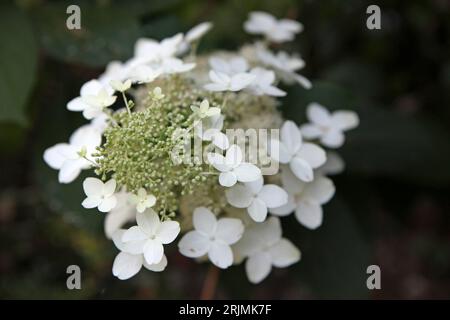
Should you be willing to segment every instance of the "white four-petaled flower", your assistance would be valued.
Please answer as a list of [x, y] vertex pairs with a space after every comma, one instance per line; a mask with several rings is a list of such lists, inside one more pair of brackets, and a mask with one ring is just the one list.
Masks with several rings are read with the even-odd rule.
[[195, 229], [189, 232], [183, 236], [178, 245], [180, 252], [187, 257], [198, 258], [207, 255], [209, 259], [212, 263], [220, 268], [225, 269], [232, 265], [233, 261], [233, 253], [230, 246], [238, 241], [241, 237], [244, 231], [244, 226], [241, 220], [233, 218], [222, 218], [217, 220], [214, 214], [208, 209], [203, 207], [195, 208], [193, 216], [193, 224]]
[[201, 120], [205, 118], [215, 116], [220, 114], [221, 113], [221, 109], [217, 107], [210, 107], [207, 99], [204, 99], [200, 104], [198, 107], [194, 105], [191, 105], [191, 110], [193, 111], [193, 115], [196, 120]]
[[248, 33], [255, 34], [261, 34], [265, 36], [268, 40], [278, 43], [289, 41], [293, 40], [296, 34], [303, 30], [303, 26], [299, 22], [289, 19], [282, 19], [278, 20], [270, 14], [263, 12], [255, 11], [257, 12], [251, 12], [250, 15], [249, 20], [245, 21], [244, 28]]
[[210, 70], [209, 77], [212, 82], [205, 85], [204, 88], [210, 91], [239, 91], [250, 85], [255, 79], [255, 75], [248, 73], [238, 73], [231, 76], [224, 73], [213, 71], [215, 70]]
[[112, 269], [112, 274], [121, 280], [125, 280], [130, 278], [137, 274], [143, 266], [150, 271], [159, 272], [163, 271], [167, 265], [167, 259], [165, 254], [159, 263], [153, 264], [148, 264], [145, 260], [143, 254], [134, 254], [129, 252], [128, 247], [122, 240], [123, 235], [126, 231], [122, 229], [118, 229], [112, 236], [113, 241], [116, 246], [121, 252], [115, 257]]
[[238, 208], [246, 208], [251, 218], [257, 222], [261, 222], [266, 219], [268, 208], [274, 208], [282, 206], [288, 202], [288, 194], [279, 186], [272, 184], [263, 185], [264, 181], [262, 177], [261, 177], [255, 181], [242, 184], [237, 184], [229, 189], [226, 190], [226, 198], [231, 205]]
[[307, 116], [310, 122], [310, 123], [302, 125], [300, 128], [303, 136], [308, 139], [319, 139], [320, 143], [325, 146], [331, 148], [336, 148], [341, 147], [344, 143], [345, 137], [343, 132], [357, 127], [359, 123], [358, 115], [352, 111], [347, 111], [339, 110], [332, 113], [318, 103], [310, 103], [307, 108]]
[[242, 182], [249, 182], [254, 181], [261, 177], [261, 170], [256, 166], [247, 162], [243, 162], [243, 157], [241, 149], [233, 143], [226, 152], [225, 157], [218, 153], [208, 153], [208, 160], [210, 164], [220, 172], [219, 177], [219, 182], [222, 186], [229, 187], [235, 185], [237, 181]]
[[269, 209], [270, 213], [280, 216], [285, 216], [295, 211], [295, 216], [302, 225], [310, 229], [316, 229], [322, 224], [323, 218], [323, 214], [322, 205], [329, 201], [333, 196], [335, 192], [335, 186], [331, 179], [323, 176], [316, 176], [312, 182], [306, 183], [300, 180], [292, 174], [292, 173], [288, 167], [282, 169], [282, 174], [281, 174], [283, 186], [288, 192], [289, 194], [288, 202], [281, 207]]
[[278, 88], [273, 85], [275, 78], [275, 74], [273, 71], [258, 67], [251, 69], [250, 74], [254, 74], [255, 80], [245, 89], [256, 95], [267, 95], [280, 97], [285, 95], [287, 93]]
[[89, 120], [101, 115], [106, 107], [111, 106], [115, 102], [117, 97], [113, 95], [113, 89], [109, 86], [105, 86], [97, 80], [92, 80], [82, 85], [80, 92], [80, 96], [71, 100], [67, 105], [67, 109], [71, 111], [82, 111], [85, 118]]
[[180, 226], [178, 222], [174, 221], [165, 221], [161, 222], [157, 213], [151, 209], [148, 209], [142, 213], [137, 212], [136, 217], [137, 225], [130, 228], [122, 235], [122, 240], [127, 246], [129, 253], [136, 254], [143, 254], [146, 262], [150, 265], [159, 263], [163, 257], [164, 251], [163, 245], [173, 242], [180, 232]]
[[136, 194], [131, 195], [131, 202], [135, 204], [136, 206], [136, 210], [140, 213], [144, 212], [146, 209], [152, 207], [156, 202], [156, 198], [155, 196], [151, 194], [147, 194], [146, 190], [144, 188], [140, 188]]
[[59, 170], [58, 179], [60, 183], [71, 183], [80, 174], [81, 170], [91, 168], [93, 159], [92, 155], [101, 142], [101, 132], [95, 125], [85, 125], [76, 130], [71, 136], [68, 143], [60, 143], [45, 150], [44, 155], [44, 160], [51, 168]]
[[83, 188], [85, 193], [87, 197], [82, 203], [82, 207], [89, 209], [97, 207], [99, 211], [104, 212], [108, 212], [114, 208], [117, 203], [117, 199], [114, 194], [116, 187], [116, 181], [113, 179], [111, 179], [104, 184], [100, 179], [90, 177], [83, 180]]
[[[271, 157], [275, 160], [283, 164], [288, 164], [294, 174], [300, 179], [306, 182], [311, 182], [314, 178], [313, 170], [324, 164], [326, 160], [326, 155], [324, 150], [315, 144], [303, 142], [301, 132], [295, 123], [291, 121], [285, 121], [281, 128], [281, 141], [277, 140], [271, 140]], [[278, 150], [279, 152], [273, 151]]]
[[288, 240], [282, 237], [282, 232], [280, 222], [277, 217], [270, 217], [265, 222], [254, 224], [246, 229], [242, 238], [233, 248], [237, 264], [247, 257], [245, 268], [247, 276], [250, 282], [257, 284], [266, 278], [270, 272], [273, 266], [279, 268], [285, 268], [299, 261], [301, 256], [300, 251]]

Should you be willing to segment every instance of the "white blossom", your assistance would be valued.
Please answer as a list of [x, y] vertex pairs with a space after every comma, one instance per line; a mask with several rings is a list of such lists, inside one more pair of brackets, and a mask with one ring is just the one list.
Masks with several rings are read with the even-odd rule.
[[295, 37], [295, 35], [303, 30], [303, 26], [298, 22], [293, 20], [287, 19], [282, 19], [278, 20], [274, 17], [268, 13], [262, 12], [256, 11], [258, 12], [251, 12], [250, 15], [249, 20], [245, 21], [244, 28], [248, 33], [255, 34], [260, 34], [264, 35], [267, 39], [273, 42], [279, 43], [293, 40]]
[[123, 82], [119, 80], [111, 80], [110, 83], [111, 87], [115, 90], [120, 92], [124, 92], [128, 90], [131, 86], [131, 80], [129, 79]]
[[278, 52], [276, 55], [262, 46], [258, 46], [256, 53], [259, 60], [264, 64], [269, 67], [273, 68], [276, 73], [280, 78], [283, 81], [287, 84], [297, 83], [301, 85], [306, 89], [310, 89], [312, 86], [310, 81], [304, 77], [295, 72], [299, 70], [305, 66], [305, 61], [298, 57], [293, 57], [289, 56], [286, 52], [282, 51]]
[[283, 187], [288, 191], [289, 195], [288, 201], [284, 206], [269, 209], [270, 213], [281, 216], [285, 216], [295, 211], [295, 215], [299, 223], [310, 229], [316, 229], [322, 224], [323, 218], [323, 214], [322, 205], [328, 202], [333, 196], [335, 192], [335, 186], [331, 179], [323, 176], [316, 176], [312, 182], [306, 183], [300, 180], [292, 174], [289, 168], [283, 168], [282, 173], [282, 179]]
[[310, 123], [302, 125], [300, 128], [303, 136], [308, 139], [318, 139], [322, 145], [331, 148], [336, 148], [341, 147], [344, 143], [345, 137], [343, 132], [357, 127], [359, 123], [359, 117], [354, 111], [343, 111], [341, 110], [331, 113], [321, 105], [317, 103], [310, 103], [307, 108], [307, 116]]
[[218, 153], [208, 153], [208, 160], [210, 164], [220, 172], [219, 177], [219, 182], [222, 186], [229, 187], [235, 185], [237, 181], [242, 182], [250, 182], [259, 179], [261, 175], [261, 170], [253, 164], [247, 162], [243, 162], [243, 157], [241, 149], [236, 144], [230, 146], [226, 153], [225, 157]]
[[90, 168], [92, 164], [90, 161], [94, 161], [91, 155], [96, 151], [96, 147], [100, 145], [101, 141], [101, 134], [97, 127], [90, 125], [85, 125], [76, 130], [71, 136], [68, 143], [60, 143], [45, 150], [44, 155], [44, 160], [51, 168], [59, 170], [58, 179], [60, 183], [69, 183], [76, 179], [82, 170]]
[[101, 115], [106, 107], [111, 106], [115, 102], [117, 97], [113, 95], [113, 90], [111, 87], [102, 85], [98, 80], [92, 80], [82, 85], [80, 92], [80, 96], [71, 100], [67, 105], [67, 109], [71, 111], [82, 111], [85, 118], [89, 120]]
[[274, 184], [263, 184], [264, 182], [262, 177], [254, 181], [243, 184], [237, 184], [226, 190], [226, 198], [231, 205], [238, 208], [246, 208], [251, 218], [257, 222], [261, 222], [266, 219], [268, 208], [276, 208], [282, 206], [288, 202], [288, 194], [280, 187]]
[[97, 207], [99, 211], [104, 212], [108, 212], [115, 207], [117, 203], [117, 199], [114, 194], [116, 187], [116, 181], [113, 179], [111, 179], [104, 184], [100, 179], [96, 178], [89, 177], [84, 180], [83, 184], [83, 188], [85, 193], [87, 197], [82, 203], [82, 207], [89, 209]]
[[122, 235], [122, 240], [127, 246], [129, 253], [136, 254], [143, 254], [146, 262], [150, 265], [159, 263], [163, 257], [164, 251], [163, 245], [173, 242], [180, 232], [180, 226], [178, 222], [174, 221], [163, 221], [161, 222], [157, 213], [151, 209], [148, 209], [142, 213], [137, 212], [136, 217], [137, 225], [130, 228]]
[[119, 229], [113, 234], [112, 238], [115, 245], [121, 252], [115, 257], [112, 269], [112, 274], [121, 280], [125, 280], [130, 278], [137, 274], [141, 270], [142, 266], [151, 271], [156, 272], [160, 272], [164, 270], [167, 265], [167, 259], [164, 254], [161, 261], [155, 264], [148, 264], [145, 260], [143, 254], [137, 254], [129, 253], [127, 246], [122, 240], [125, 230]]
[[306, 182], [311, 182], [314, 178], [313, 170], [324, 164], [326, 160], [326, 155], [324, 150], [315, 144], [303, 142], [301, 132], [295, 123], [291, 121], [285, 121], [281, 129], [281, 141], [277, 140], [271, 140], [271, 146], [270, 151], [276, 150], [280, 151], [277, 153], [272, 151], [270, 156], [275, 160], [283, 164], [288, 164], [294, 174], [300, 179]]
[[136, 210], [140, 213], [144, 212], [146, 209], [152, 207], [156, 202], [156, 198], [155, 196], [151, 194], [147, 194], [146, 190], [144, 188], [140, 188], [137, 193], [138, 194], [132, 194], [130, 200], [132, 203], [136, 205]]
[[219, 57], [211, 57], [209, 60], [209, 64], [212, 70], [216, 71], [218, 73], [222, 73], [231, 76], [242, 73], [247, 73], [249, 66], [245, 58], [238, 56], [235, 57], [232, 57], [228, 59], [224, 59]]
[[204, 207], [199, 207], [194, 210], [193, 217], [193, 224], [195, 229], [189, 232], [183, 236], [178, 245], [180, 253], [188, 257], [197, 258], [207, 255], [209, 259], [212, 263], [220, 268], [225, 269], [232, 265], [233, 261], [233, 253], [230, 246], [238, 241], [241, 237], [244, 231], [244, 226], [241, 220], [233, 218], [222, 218], [217, 220], [215, 216], [211, 211]]
[[157, 62], [161, 62], [168, 58], [174, 57], [177, 51], [177, 50], [183, 39], [183, 35], [179, 33], [175, 35], [175, 36], [158, 41], [151, 39], [146, 38], [142, 38], [138, 39], [135, 45], [134, 52], [134, 58], [141, 63]]
[[201, 120], [205, 118], [214, 116], [219, 115], [220, 115], [221, 111], [221, 109], [217, 107], [210, 107], [209, 103], [207, 99], [203, 99], [198, 107], [194, 105], [189, 106], [193, 112], [193, 115], [196, 120]]
[[212, 82], [205, 85], [204, 88], [210, 91], [239, 91], [250, 85], [255, 79], [255, 75], [248, 73], [238, 73], [231, 76], [224, 73], [213, 71], [215, 70], [210, 70], [209, 77]]
[[250, 74], [254, 74], [255, 80], [245, 89], [256, 95], [267, 95], [279, 97], [287, 95], [285, 94], [287, 93], [278, 88], [273, 85], [275, 81], [275, 74], [273, 71], [258, 67], [251, 69]]
[[235, 255], [235, 261], [238, 263], [247, 257], [245, 268], [249, 281], [255, 284], [259, 283], [267, 277], [273, 266], [279, 268], [285, 268], [299, 261], [301, 256], [300, 251], [288, 240], [282, 237], [282, 232], [280, 222], [277, 217], [270, 217], [265, 222], [254, 224], [246, 229], [242, 239], [232, 248]]

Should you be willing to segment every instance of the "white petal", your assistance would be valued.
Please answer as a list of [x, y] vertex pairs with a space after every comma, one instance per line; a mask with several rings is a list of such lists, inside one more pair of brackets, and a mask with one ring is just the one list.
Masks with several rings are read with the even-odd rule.
[[318, 126], [314, 124], [305, 124], [300, 127], [301, 132], [303, 137], [307, 139], [315, 139], [319, 138], [322, 134], [322, 131], [319, 126]]
[[241, 73], [231, 76], [230, 91], [238, 91], [246, 87], [251, 84], [254, 80], [255, 76], [249, 73]]
[[73, 111], [82, 111], [87, 107], [86, 103], [84, 103], [82, 98], [81, 97], [77, 97], [68, 102], [67, 107], [68, 110]]
[[132, 277], [140, 271], [143, 262], [142, 255], [134, 255], [124, 252], [120, 252], [116, 257], [114, 261], [112, 271], [113, 275], [120, 279], [120, 280], [124, 280], [128, 279]]
[[278, 243], [271, 247], [270, 252], [272, 263], [275, 267], [284, 268], [289, 266], [299, 261], [301, 256], [300, 252], [289, 240], [285, 239], [281, 239]]
[[112, 234], [112, 238], [113, 242], [117, 248], [118, 249], [121, 251], [125, 251], [125, 245], [122, 240], [123, 234], [124, 234], [126, 230], [122, 229], [118, 229]]
[[293, 153], [291, 153], [288, 149], [285, 144], [276, 139], [272, 139], [270, 142], [269, 155], [270, 153], [271, 158], [278, 162], [285, 164], [289, 162], [292, 157]]
[[293, 196], [289, 196], [286, 204], [282, 206], [274, 208], [270, 208], [269, 211], [270, 213], [275, 215], [278, 216], [286, 216], [292, 213], [296, 209], [297, 205], [294, 200], [294, 198]]
[[218, 92], [223, 91], [227, 91], [228, 87], [225, 85], [221, 83], [209, 83], [204, 85], [204, 89], [210, 91]]
[[286, 191], [280, 187], [276, 185], [272, 184], [268, 184], [263, 186], [257, 197], [265, 203], [268, 208], [274, 208], [279, 207], [286, 204], [288, 200], [288, 195]]
[[333, 129], [328, 131], [325, 135], [324, 134], [320, 140], [320, 142], [325, 146], [331, 148], [338, 148], [342, 146], [344, 144], [345, 138], [344, 134], [339, 130], [335, 129]]
[[219, 176], [219, 184], [225, 187], [231, 187], [236, 184], [237, 180], [237, 175], [232, 172], [221, 172]]
[[84, 191], [87, 196], [100, 196], [102, 195], [103, 183], [100, 179], [96, 178], [88, 177], [83, 182], [83, 187]]
[[233, 261], [233, 254], [231, 249], [229, 245], [221, 242], [216, 241], [212, 243], [208, 253], [209, 260], [215, 265], [220, 268], [225, 269], [232, 265]]
[[210, 236], [215, 234], [217, 225], [217, 221], [215, 215], [208, 209], [204, 207], [199, 207], [194, 210], [193, 217], [193, 224], [195, 229], [200, 233], [205, 235]]
[[154, 210], [150, 209], [149, 209], [141, 213], [137, 213], [136, 216], [136, 220], [138, 225], [142, 230], [143, 232], [149, 236], [157, 235], [156, 234], [157, 231], [160, 226], [160, 220], [158, 215]]
[[312, 230], [318, 228], [322, 224], [323, 216], [323, 212], [321, 207], [318, 203], [311, 201], [303, 201], [299, 203], [296, 210], [295, 215], [299, 222], [306, 227]]
[[310, 103], [307, 107], [307, 116], [310, 121], [315, 124], [322, 126], [329, 126], [331, 121], [331, 117], [330, 114], [326, 108], [317, 103]]
[[309, 163], [302, 159], [297, 157], [294, 157], [291, 161], [289, 166], [292, 171], [297, 178], [303, 181], [308, 182], [312, 181], [314, 177], [313, 170], [309, 164]]
[[162, 222], [157, 233], [158, 235], [158, 239], [164, 244], [168, 244], [174, 241], [178, 235], [180, 231], [180, 225], [178, 222], [174, 221], [165, 221], [163, 222]]
[[240, 184], [237, 184], [230, 188], [225, 191], [225, 193], [228, 203], [229, 203], [233, 206], [239, 208], [247, 208], [251, 203], [254, 197], [252, 192], [246, 187]]
[[319, 176], [315, 178], [313, 182], [309, 183], [305, 188], [303, 196], [308, 199], [313, 199], [319, 203], [319, 204], [323, 204], [329, 201], [333, 196], [335, 192], [335, 188], [334, 184], [332, 180], [328, 178]]
[[262, 176], [259, 177], [259, 178], [253, 181], [245, 183], [245, 187], [254, 195], [257, 195], [261, 190], [263, 188], [264, 180]]
[[107, 196], [111, 196], [115, 191], [116, 187], [116, 181], [115, 179], [111, 179], [105, 183], [103, 187], [103, 191], [102, 194], [107, 197]]
[[243, 182], [251, 182], [256, 180], [260, 178], [261, 176], [261, 170], [256, 166], [250, 163], [241, 163], [238, 167], [233, 170], [233, 171], [236, 176], [238, 181]]
[[145, 268], [151, 271], [155, 272], [159, 272], [164, 271], [168, 263], [167, 259], [165, 255], [164, 254], [160, 262], [155, 264], [149, 265], [143, 258], [143, 264]]
[[60, 170], [58, 175], [58, 179], [60, 183], [69, 183], [75, 180], [81, 172], [84, 166], [83, 162], [78, 160], [66, 160]]
[[73, 153], [73, 147], [66, 143], [59, 143], [45, 150], [43, 157], [45, 162], [52, 168], [55, 169], [59, 169], [63, 166], [64, 162], [64, 161], [68, 160], [66, 155]]
[[82, 202], [82, 206], [87, 209], [95, 208], [96, 207], [101, 203], [102, 199], [98, 196], [90, 196], [92, 197], [88, 197]]
[[270, 255], [268, 253], [260, 252], [249, 257], [246, 263], [245, 267], [247, 276], [250, 282], [254, 284], [260, 283], [263, 280], [268, 276], [270, 272], [272, 267]]
[[331, 119], [332, 122], [334, 127], [336, 128], [344, 131], [352, 129], [358, 126], [359, 124], [359, 118], [357, 114], [355, 112], [351, 111], [337, 111], [332, 114]]
[[208, 162], [216, 169], [221, 172], [226, 172], [231, 169], [230, 168], [226, 163], [225, 157], [222, 155], [218, 153], [208, 153], [207, 158], [208, 156]]
[[117, 199], [114, 195], [107, 198], [106, 198], [99, 204], [98, 209], [101, 212], [108, 212], [112, 210], [117, 204]]
[[163, 256], [164, 252], [163, 246], [160, 241], [148, 239], [143, 249], [144, 257], [147, 264], [152, 265], [150, 264], [155, 264], [160, 262]]
[[301, 133], [299, 129], [296, 124], [292, 121], [285, 121], [281, 129], [281, 140], [286, 147], [288, 151], [292, 154], [296, 153], [300, 148], [302, 145], [302, 138]]
[[210, 242], [208, 238], [201, 234], [196, 231], [191, 231], [184, 235], [178, 244], [178, 247], [181, 254], [188, 257], [195, 258], [203, 256], [208, 252], [210, 246]]
[[312, 85], [312, 84], [308, 79], [301, 75], [297, 74], [293, 74], [293, 76], [296, 82], [298, 83], [306, 89], [311, 89]]
[[326, 159], [326, 154], [324, 150], [320, 147], [314, 144], [310, 143], [304, 143], [303, 145], [297, 153], [295, 157], [299, 157], [308, 162], [310, 166], [314, 169], [319, 167], [325, 163]]
[[294, 194], [298, 194], [302, 193], [305, 188], [307, 184], [296, 176], [294, 174], [291, 169], [287, 166], [283, 166], [281, 172], [281, 177], [282, 185], [288, 193]]
[[223, 150], [226, 150], [228, 147], [229, 149], [229, 141], [226, 135], [223, 133], [219, 131], [216, 131], [212, 137], [212, 140], [213, 144]]
[[240, 147], [235, 144], [234, 144], [229, 147], [229, 148], [226, 153], [226, 155], [225, 160], [227, 165], [233, 168], [237, 167], [242, 161], [243, 156]]
[[221, 218], [217, 223], [217, 229], [215, 235], [215, 237], [230, 245], [235, 243], [242, 237], [244, 230], [244, 226], [241, 220], [233, 218]]
[[257, 224], [259, 235], [259, 236], [262, 240], [261, 241], [266, 245], [264, 246], [269, 246], [274, 244], [276, 243], [281, 239], [282, 233], [281, 225], [280, 220], [278, 217], [270, 216], [264, 223], [258, 224]]
[[257, 198], [255, 199], [254, 199], [252, 203], [247, 209], [248, 212], [250, 216], [253, 220], [257, 222], [261, 222], [265, 220], [266, 219], [268, 210], [266, 204], [261, 200]]

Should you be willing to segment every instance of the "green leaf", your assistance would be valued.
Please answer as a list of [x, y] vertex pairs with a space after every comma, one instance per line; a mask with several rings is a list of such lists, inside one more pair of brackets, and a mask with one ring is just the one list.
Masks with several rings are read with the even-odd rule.
[[32, 28], [25, 14], [18, 9], [3, 5], [0, 8], [0, 37], [1, 41], [0, 60], [0, 121], [11, 122], [22, 125], [26, 125], [26, 116], [25, 114], [27, 102], [32, 91], [36, 73], [37, 59], [37, 50]]
[[69, 2], [50, 3], [39, 7], [33, 11], [33, 16], [37, 26], [41, 44], [48, 53], [55, 58], [69, 62], [84, 64], [95, 67], [102, 66], [113, 60], [124, 60], [131, 56], [134, 44], [140, 34], [137, 17], [132, 12], [116, 6], [95, 4], [95, 3], [83, 1], [78, 4], [81, 10], [81, 30], [69, 30], [66, 26], [66, 21], [69, 16], [66, 12]]

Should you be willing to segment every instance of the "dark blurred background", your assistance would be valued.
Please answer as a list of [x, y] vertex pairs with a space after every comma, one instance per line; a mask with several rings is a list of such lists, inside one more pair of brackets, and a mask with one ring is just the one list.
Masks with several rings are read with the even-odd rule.
[[[45, 165], [41, 157], [45, 148], [68, 139], [70, 133], [84, 122], [80, 114], [66, 111], [66, 103], [78, 94], [83, 83], [99, 75], [108, 61], [130, 58], [135, 40], [145, 35], [159, 39], [183, 31], [202, 21], [214, 21], [214, 28], [202, 41], [201, 50], [206, 51], [219, 47], [234, 49], [251, 38], [243, 32], [242, 25], [251, 10], [265, 10], [277, 16], [298, 19], [306, 28], [287, 49], [300, 52], [308, 64], [303, 73], [314, 82], [314, 88], [308, 91], [292, 86], [282, 108], [286, 116], [299, 122], [304, 120], [305, 107], [311, 101], [316, 101], [332, 109], [352, 109], [360, 112], [361, 126], [350, 133], [341, 153], [346, 162], [346, 172], [335, 178], [338, 194], [325, 208], [325, 222], [317, 231], [309, 231], [302, 227], [292, 217], [282, 220], [286, 235], [303, 251], [302, 261], [289, 269], [277, 269], [263, 282], [256, 286], [248, 283], [243, 266], [235, 267], [220, 273], [215, 297], [220, 298], [362, 298], [381, 299], [450, 298], [450, 133], [450, 2], [445, 0], [412, 1], [294, 1], [284, 0], [184, 1], [180, 0], [136, 1], [65, 1], [21, 0], [1, 3], [0, 11], [0, 298], [199, 298], [208, 267], [181, 256], [173, 245], [168, 255], [170, 263], [164, 274], [141, 272], [130, 280], [122, 282], [111, 275], [111, 265], [117, 249], [103, 236], [103, 214], [84, 211], [80, 204], [83, 197], [80, 177], [70, 185], [58, 185], [56, 172]], [[70, 31], [65, 27], [67, 6], [76, 3], [82, 8], [82, 30]], [[73, 263], [82, 268], [82, 290], [67, 290], [66, 285], [66, 267]], [[366, 267], [375, 263], [381, 267], [381, 290], [368, 290], [366, 286]], [[366, 9], [369, 4], [380, 5], [382, 17], [382, 30], [368, 30]]]

